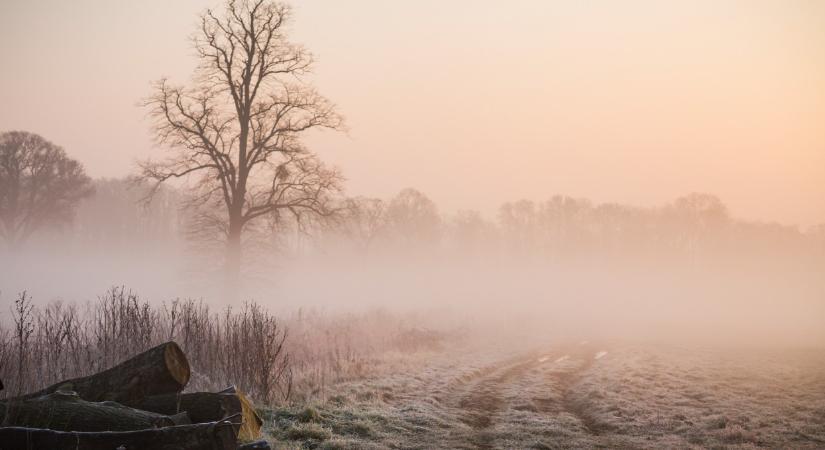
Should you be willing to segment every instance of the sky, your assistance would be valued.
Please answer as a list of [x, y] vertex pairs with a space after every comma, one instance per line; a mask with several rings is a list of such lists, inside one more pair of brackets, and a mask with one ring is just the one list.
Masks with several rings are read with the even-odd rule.
[[[695, 190], [719, 195], [737, 217], [807, 226], [825, 222], [825, 2], [813, 0], [759, 1], [548, 1], [544, 0], [472, 1], [294, 0], [293, 40], [307, 46], [318, 58], [311, 81], [346, 115], [349, 132], [311, 134], [306, 140], [322, 157], [344, 170], [348, 194], [387, 197], [406, 187], [416, 187], [436, 201], [444, 212], [474, 208], [492, 216], [501, 202], [523, 198], [542, 200], [558, 194], [645, 206], [658, 205]], [[208, 0], [34, 0], [1, 0], [0, 9], [0, 131], [20, 129], [36, 132], [64, 147], [94, 178], [134, 174], [136, 160], [162, 154], [152, 143], [149, 121], [139, 102], [151, 93], [151, 82], [165, 76], [178, 83], [188, 83], [196, 61], [190, 42], [200, 11], [220, 3]]]

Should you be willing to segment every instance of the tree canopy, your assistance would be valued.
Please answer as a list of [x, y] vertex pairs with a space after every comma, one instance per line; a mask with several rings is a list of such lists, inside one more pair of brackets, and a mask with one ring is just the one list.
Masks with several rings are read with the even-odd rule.
[[0, 134], [0, 234], [12, 248], [23, 244], [34, 232], [47, 226], [65, 223], [70, 220], [79, 201], [93, 193], [91, 180], [86, 174], [81, 163], [69, 157], [63, 149], [38, 135], [23, 131], [13, 131]]

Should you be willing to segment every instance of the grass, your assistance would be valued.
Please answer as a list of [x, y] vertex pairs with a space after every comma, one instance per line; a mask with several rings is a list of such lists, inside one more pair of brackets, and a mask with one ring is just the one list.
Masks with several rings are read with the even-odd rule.
[[[36, 390], [53, 383], [102, 371], [159, 343], [174, 340], [182, 347], [191, 366], [192, 378], [187, 386], [189, 391], [215, 391], [234, 383], [257, 402], [272, 404], [295, 402], [306, 403], [326, 399], [331, 385], [346, 380], [362, 379], [375, 374], [377, 369], [398, 358], [385, 358], [384, 353], [410, 353], [439, 346], [443, 333], [415, 328], [416, 318], [375, 311], [353, 314], [329, 315], [314, 311], [301, 310], [278, 318], [260, 304], [251, 301], [232, 309], [219, 310], [199, 300], [176, 300], [159, 303], [150, 302], [125, 289], [115, 287], [94, 301], [83, 304], [54, 302], [35, 307], [32, 298], [21, 292], [12, 312], [12, 322], [0, 320], [0, 378], [5, 384], [0, 399]], [[375, 393], [363, 392], [367, 397]]]
[[328, 430], [315, 423], [296, 423], [284, 430], [282, 434], [285, 439], [295, 441], [323, 441], [329, 439], [332, 435]]
[[[825, 355], [821, 352], [733, 352], [675, 349], [660, 347], [615, 345], [605, 357], [587, 364], [586, 358], [574, 356], [566, 360], [540, 363], [528, 358], [513, 363], [506, 353], [468, 352], [457, 348], [421, 355], [421, 359], [407, 358], [404, 364], [387, 363], [396, 369], [374, 376], [336, 383], [332, 388], [338, 393], [319, 403], [270, 409], [269, 434], [275, 443], [286, 448], [475, 448], [479, 447], [551, 449], [562, 448], [822, 448], [825, 444]], [[476, 428], [480, 422], [468, 421], [467, 399], [483, 396], [478, 403], [490, 418], [489, 424]]]

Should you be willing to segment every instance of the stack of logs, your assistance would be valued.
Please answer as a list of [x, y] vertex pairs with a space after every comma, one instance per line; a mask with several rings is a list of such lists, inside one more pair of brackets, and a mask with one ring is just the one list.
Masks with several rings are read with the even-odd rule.
[[164, 450], [235, 450], [270, 449], [266, 441], [260, 441], [262, 423], [251, 403], [240, 390], [231, 387], [219, 392], [182, 393], [190, 377], [190, 367], [184, 354], [177, 344], [169, 342], [153, 348], [107, 370], [88, 376], [61, 382], [36, 392], [0, 401], [0, 450], [48, 449], [127, 450], [159, 449]]

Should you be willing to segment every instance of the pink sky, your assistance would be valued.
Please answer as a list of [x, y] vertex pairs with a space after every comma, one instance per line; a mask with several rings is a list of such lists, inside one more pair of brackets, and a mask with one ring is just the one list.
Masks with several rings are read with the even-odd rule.
[[[407, 186], [418, 187], [447, 211], [468, 207], [492, 214], [501, 202], [526, 197], [539, 201], [557, 193], [641, 205], [659, 204], [694, 190], [719, 194], [737, 217], [808, 225], [825, 222], [825, 1], [596, 1], [590, 2], [512, 1], [308, 1], [294, 2], [293, 36], [318, 56], [314, 79], [320, 91], [337, 103], [349, 121], [350, 133], [313, 135], [308, 141], [322, 156], [345, 170], [349, 194], [386, 197]], [[0, 76], [0, 130], [23, 129], [42, 134], [85, 163], [91, 176], [121, 176], [134, 172], [134, 160], [153, 154], [147, 119], [137, 102], [150, 93], [150, 82], [164, 76], [186, 83], [195, 61], [187, 37], [194, 31], [197, 14], [214, 1], [7, 0], [0, 3], [0, 51], [4, 61]]]

